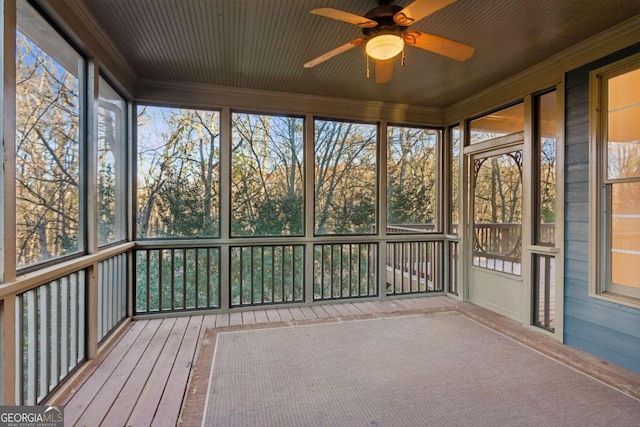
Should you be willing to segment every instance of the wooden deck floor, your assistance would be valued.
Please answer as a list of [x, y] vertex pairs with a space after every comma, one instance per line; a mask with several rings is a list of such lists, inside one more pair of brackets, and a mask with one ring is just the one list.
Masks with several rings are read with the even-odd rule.
[[381, 301], [346, 303], [308, 307], [293, 307], [239, 312], [139, 320], [130, 323], [117, 341], [96, 359], [92, 361], [83, 377], [70, 392], [57, 403], [65, 405], [65, 426], [175, 426], [178, 422], [190, 375], [204, 331], [209, 328], [247, 325], [274, 322], [294, 322], [323, 319], [333, 317], [349, 317], [418, 310], [433, 310], [453, 308], [459, 303], [456, 299], [441, 296], [437, 297], [422, 297]]

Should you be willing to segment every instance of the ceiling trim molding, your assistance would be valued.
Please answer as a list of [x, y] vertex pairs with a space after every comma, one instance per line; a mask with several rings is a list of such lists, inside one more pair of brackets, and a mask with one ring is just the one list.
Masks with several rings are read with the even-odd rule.
[[640, 14], [573, 46], [526, 70], [485, 89], [472, 96], [445, 109], [445, 120], [447, 124], [453, 124], [470, 117], [499, 107], [520, 99], [531, 93], [551, 87], [563, 81], [565, 72], [574, 69], [634, 44], [640, 42]]
[[371, 121], [378, 121], [382, 120], [394, 123], [440, 126], [444, 126], [444, 111], [439, 108], [424, 107], [405, 104], [395, 104], [363, 100], [356, 100], [310, 95], [217, 86], [199, 83], [146, 80], [141, 78], [136, 86], [136, 100], [141, 103], [164, 104], [180, 107], [203, 108], [219, 108], [226, 107], [266, 113], [289, 114], [310, 114], [327, 117]]
[[569, 71], [589, 63], [639, 42], [640, 42], [640, 14], [632, 18], [606, 30], [556, 55], [558, 59], [562, 64], [565, 72]]
[[51, 0], [38, 0], [38, 4], [53, 18], [59, 23], [62, 27], [85, 52], [89, 56], [100, 64], [101, 69], [119, 89], [129, 96], [133, 97], [137, 75], [124, 56], [115, 45], [95, 17], [81, 0], [67, 0], [63, 1]]

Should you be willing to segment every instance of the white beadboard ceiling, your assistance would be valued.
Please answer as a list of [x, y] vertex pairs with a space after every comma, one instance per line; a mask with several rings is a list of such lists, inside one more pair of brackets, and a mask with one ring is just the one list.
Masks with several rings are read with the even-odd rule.
[[[374, 77], [366, 79], [366, 56], [362, 45], [310, 69], [303, 69], [303, 63], [362, 35], [357, 26], [308, 13], [314, 8], [331, 7], [361, 15], [378, 5], [375, 0], [82, 0], [141, 79], [202, 83], [229, 87], [398, 103], [432, 107], [447, 107], [487, 87], [528, 68], [604, 30], [640, 14], [640, 0], [460, 0], [418, 22], [410, 28], [453, 39], [475, 47], [474, 56], [463, 63], [412, 47], [406, 47], [406, 66], [396, 63], [393, 79], [387, 84], [376, 84]], [[396, 5], [407, 6], [412, 0], [397, 0]]]

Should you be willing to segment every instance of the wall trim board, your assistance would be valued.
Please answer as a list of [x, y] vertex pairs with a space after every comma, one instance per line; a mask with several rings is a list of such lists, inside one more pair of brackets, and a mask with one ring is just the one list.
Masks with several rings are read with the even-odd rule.
[[493, 109], [522, 98], [526, 95], [553, 86], [562, 81], [566, 72], [587, 64], [620, 50], [640, 42], [640, 14], [567, 49], [532, 67], [483, 90], [468, 98], [445, 109], [445, 119], [447, 124], [454, 123], [479, 113]]
[[393, 123], [444, 126], [444, 115], [442, 109], [416, 106], [405, 104], [393, 104], [371, 101], [336, 98], [309, 95], [246, 89], [195, 83], [145, 80], [141, 78], [136, 87], [136, 98], [138, 103], [167, 104], [177, 106], [209, 108], [220, 108], [224, 107], [269, 113], [292, 114], [313, 114], [319, 116], [347, 118], [358, 120], [377, 121], [383, 120]]

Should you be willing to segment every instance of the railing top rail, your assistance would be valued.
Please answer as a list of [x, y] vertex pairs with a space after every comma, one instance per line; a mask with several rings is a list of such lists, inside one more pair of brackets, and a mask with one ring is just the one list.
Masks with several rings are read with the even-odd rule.
[[18, 276], [15, 281], [3, 284], [0, 284], [0, 300], [9, 295], [15, 295], [26, 292], [57, 279], [86, 268], [91, 265], [128, 251], [135, 246], [133, 242], [128, 242], [118, 245], [109, 247], [95, 254], [84, 255], [62, 263], [49, 266], [40, 270]]
[[387, 225], [387, 229], [391, 228], [408, 229], [418, 229], [431, 230], [435, 229], [435, 224], [430, 223], [424, 224], [419, 224], [421, 223], [417, 224], [397, 224], [399, 225], [391, 224]]
[[[475, 223], [474, 226], [475, 228], [482, 227], [504, 228], [515, 227], [521, 226], [521, 223], [517, 223], [516, 222], [512, 223]], [[555, 223], [543, 223], [545, 224], [541, 224], [538, 226], [545, 227], [555, 227]]]

